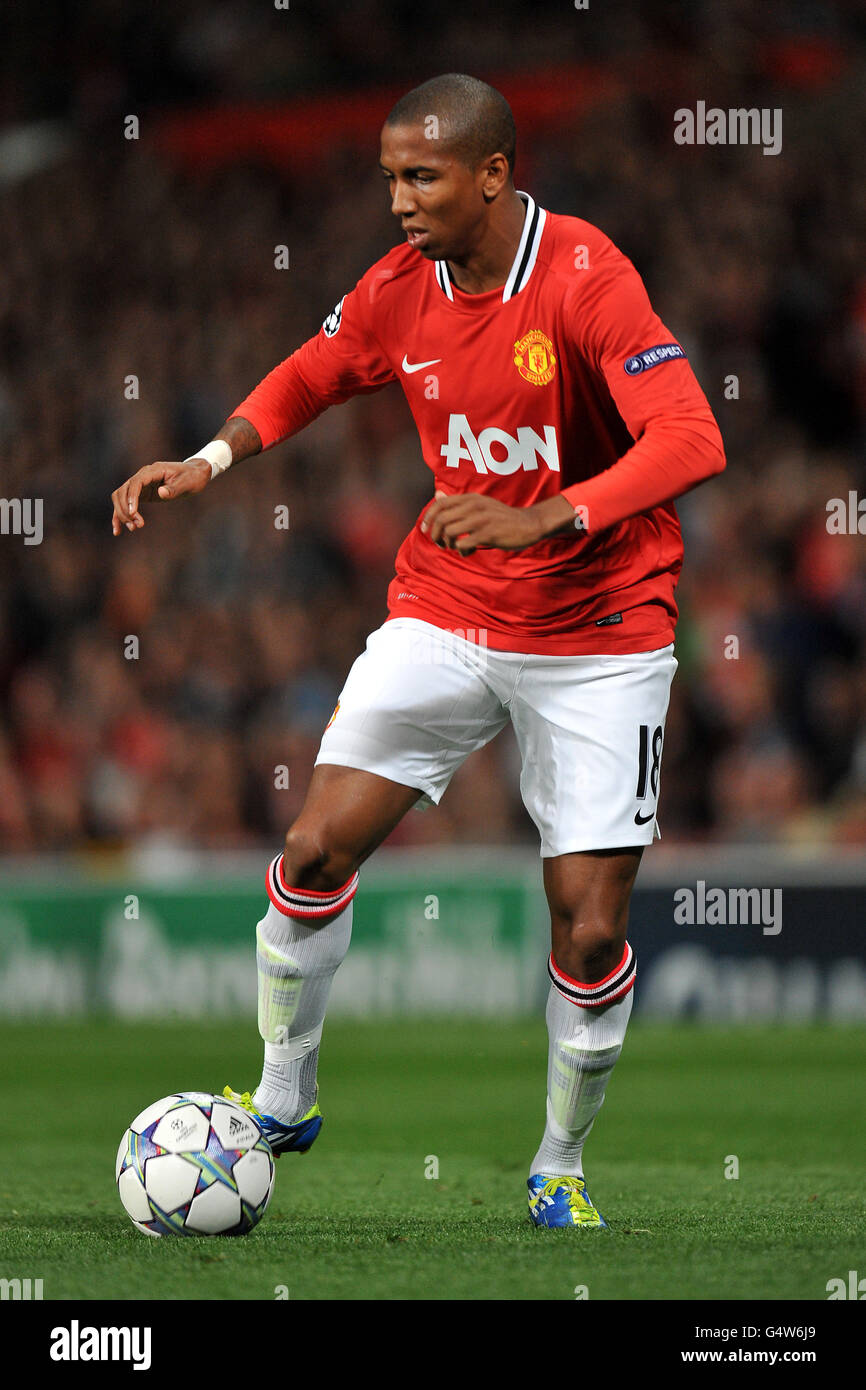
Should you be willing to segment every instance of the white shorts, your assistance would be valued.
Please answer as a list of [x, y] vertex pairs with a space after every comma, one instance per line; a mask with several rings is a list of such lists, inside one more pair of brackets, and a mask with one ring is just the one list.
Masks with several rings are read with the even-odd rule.
[[422, 801], [439, 802], [454, 774], [470, 753], [486, 745], [511, 720], [521, 756], [520, 788], [523, 801], [540, 834], [542, 858], [571, 852], [646, 845], [657, 832], [656, 813], [663, 734], [671, 682], [678, 665], [671, 645], [654, 651], [615, 655], [541, 655], [494, 651], [473, 639], [483, 635], [470, 630], [465, 637], [414, 618], [395, 618], [373, 632], [350, 671], [331, 720], [323, 736], [316, 763], [356, 767], [420, 790]]

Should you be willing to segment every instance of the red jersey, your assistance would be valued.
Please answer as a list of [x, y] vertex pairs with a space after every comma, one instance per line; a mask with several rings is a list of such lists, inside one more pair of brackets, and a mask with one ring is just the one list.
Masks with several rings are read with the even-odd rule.
[[721, 435], [683, 350], [654, 312], [635, 267], [600, 230], [575, 217], [551, 214], [521, 193], [527, 209], [521, 241], [505, 286], [478, 295], [461, 292], [451, 281], [447, 262], [430, 262], [408, 245], [398, 246], [373, 265], [326, 319], [320, 332], [273, 370], [233, 413], [253, 423], [266, 449], [298, 431], [329, 406], [399, 379], [417, 425], [433, 491], [486, 493], [511, 506], [527, 507], [561, 492], [578, 511], [582, 527], [520, 550], [480, 549], [467, 556], [439, 548], [419, 529], [423, 510], [399, 550], [388, 594], [389, 617], [413, 616], [462, 633], [495, 649], [533, 653], [613, 653], [656, 649], [673, 641], [677, 610], [674, 593], [684, 553], [673, 499], [725, 466]]

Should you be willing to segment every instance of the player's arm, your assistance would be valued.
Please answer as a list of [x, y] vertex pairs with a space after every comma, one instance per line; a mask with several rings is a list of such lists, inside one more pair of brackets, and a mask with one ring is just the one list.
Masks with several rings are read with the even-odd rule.
[[161, 461], [143, 467], [112, 493], [112, 532], [116, 537], [124, 528], [133, 532], [145, 525], [140, 509], [141, 502], [172, 500], [183, 495], [199, 493], [218, 474], [233, 464], [260, 452], [263, 447], [256, 428], [246, 419], [231, 417], [200, 454], [181, 461]]
[[319, 332], [272, 370], [238, 406], [232, 418], [239, 417], [254, 426], [264, 451], [299, 432], [326, 409], [359, 394], [373, 393], [396, 379], [394, 370], [383, 350], [375, 330], [374, 308], [378, 303], [382, 273], [374, 266], [326, 317]]
[[[566, 489], [552, 501], [563, 516], [562, 503], [573, 506], [572, 525], [593, 534], [676, 499], [723, 470], [726, 462], [721, 434], [706, 398], [680, 346], [652, 308], [642, 281], [632, 263], [603, 237], [594, 276], [582, 294], [577, 285], [574, 297], [574, 328], [578, 345], [600, 373], [635, 444], [611, 467]], [[555, 521], [557, 515], [550, 506], [550, 518]]]
[[381, 349], [368, 317], [375, 295], [376, 276], [374, 267], [326, 318], [319, 333], [273, 369], [239, 406], [212, 441], [198, 454], [180, 462], [157, 462], [139, 470], [113, 493], [112, 534], [140, 529], [144, 524], [140, 509], [141, 502], [170, 500], [179, 496], [201, 492], [213, 478], [233, 464], [264, 451], [301, 430], [329, 406], [344, 401], [354, 394], [375, 391], [394, 379], [394, 371]]

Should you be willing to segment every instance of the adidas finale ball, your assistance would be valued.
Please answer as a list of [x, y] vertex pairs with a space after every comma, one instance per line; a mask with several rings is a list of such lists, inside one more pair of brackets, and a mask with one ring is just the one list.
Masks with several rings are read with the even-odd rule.
[[266, 1210], [274, 1187], [274, 1163], [270, 1147], [253, 1116], [233, 1101], [202, 1092], [177, 1093], [152, 1103], [132, 1121], [119, 1146], [116, 1163], [116, 1181], [123, 1206], [137, 1228], [150, 1235], [243, 1235], [253, 1229]]

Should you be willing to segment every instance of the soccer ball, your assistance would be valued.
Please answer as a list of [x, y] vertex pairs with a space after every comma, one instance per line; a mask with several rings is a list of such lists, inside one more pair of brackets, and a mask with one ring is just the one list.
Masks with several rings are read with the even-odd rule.
[[251, 1231], [264, 1214], [272, 1194], [275, 1169], [271, 1149], [253, 1116], [233, 1101], [203, 1092], [175, 1093], [148, 1106], [132, 1122], [121, 1140], [116, 1159], [116, 1180], [121, 1201], [134, 1226], [148, 1235], [241, 1235]]

